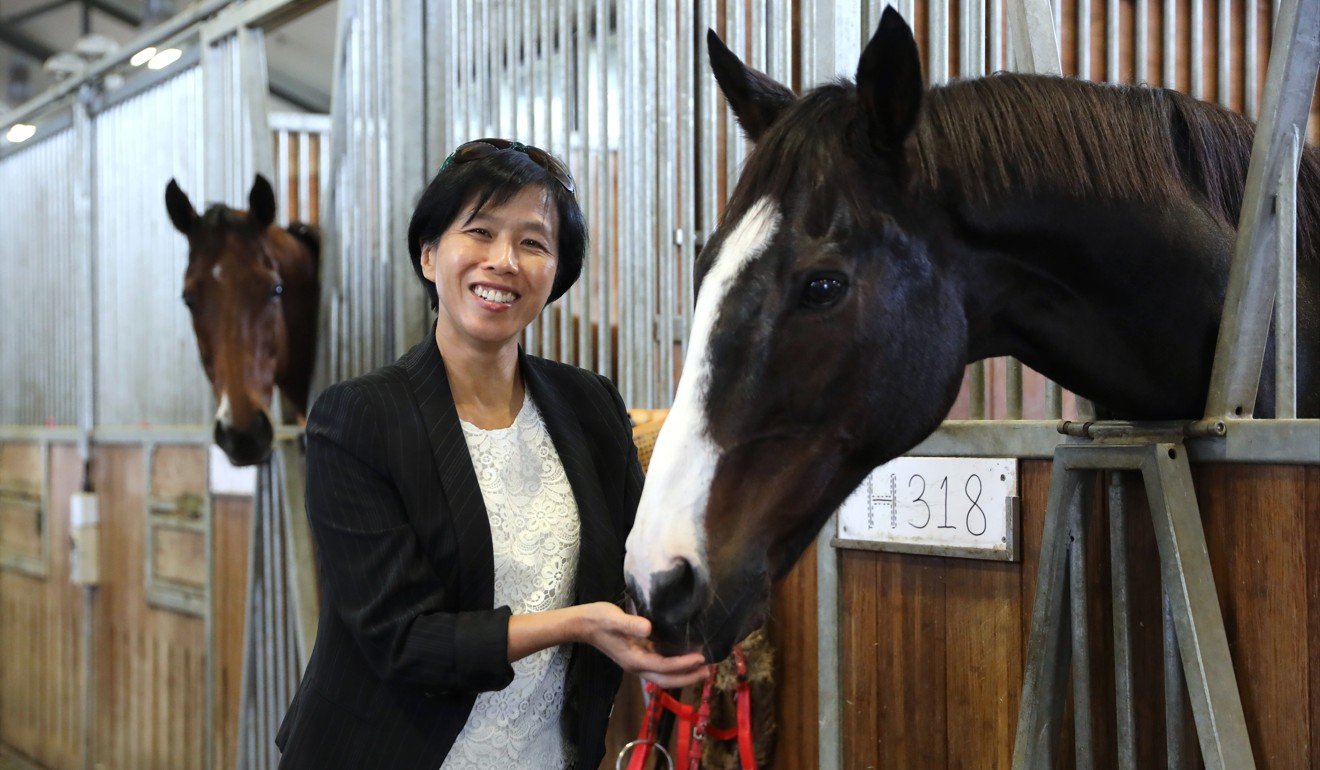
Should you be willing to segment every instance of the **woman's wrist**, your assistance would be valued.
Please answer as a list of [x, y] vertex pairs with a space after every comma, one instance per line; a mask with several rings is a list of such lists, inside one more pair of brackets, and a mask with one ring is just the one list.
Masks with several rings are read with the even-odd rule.
[[564, 625], [566, 641], [570, 643], [589, 643], [592, 626], [588, 609], [588, 605], [574, 605], [564, 609], [565, 616]]
[[568, 643], [585, 642], [590, 638], [592, 626], [587, 608], [583, 605], [535, 613], [511, 616], [509, 623], [509, 661], [514, 661], [548, 648]]

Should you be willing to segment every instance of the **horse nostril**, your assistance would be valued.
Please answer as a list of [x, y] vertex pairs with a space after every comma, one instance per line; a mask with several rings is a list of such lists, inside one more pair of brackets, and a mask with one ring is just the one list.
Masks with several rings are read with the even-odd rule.
[[239, 430], [217, 421], [214, 428], [214, 437], [216, 445], [222, 449], [234, 465], [239, 466], [251, 465], [263, 462], [270, 456], [274, 432], [272, 424], [264, 412], [258, 412], [253, 424], [245, 429]]
[[680, 558], [673, 568], [662, 572], [655, 573], [652, 578], [653, 589], [651, 598], [650, 607], [653, 619], [670, 626], [677, 627], [688, 625], [689, 621], [698, 614], [704, 603], [706, 590], [704, 582], [688, 560]]

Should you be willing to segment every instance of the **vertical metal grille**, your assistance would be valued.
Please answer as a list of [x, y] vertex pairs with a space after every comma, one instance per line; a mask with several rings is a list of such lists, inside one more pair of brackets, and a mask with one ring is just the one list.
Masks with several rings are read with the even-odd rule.
[[200, 366], [189, 314], [180, 297], [188, 250], [186, 238], [174, 229], [164, 207], [164, 186], [173, 177], [188, 194], [199, 212], [204, 208], [201, 71], [195, 67], [95, 117], [95, 264], [97, 327], [95, 348], [98, 422], [103, 425], [193, 424], [207, 421], [213, 411], [210, 387]]
[[334, 382], [373, 370], [394, 359], [394, 301], [391, 268], [395, 260], [407, 258], [405, 235], [391, 219], [391, 164], [389, 122], [393, 89], [389, 63], [390, 7], [388, 0], [342, 0], [335, 66], [336, 72], [329, 164], [329, 186], [322, 220], [326, 236], [322, 269], [323, 297], [318, 382]]
[[0, 370], [5, 383], [0, 389], [0, 424], [76, 424], [78, 416], [79, 373], [76, 346], [80, 257], [70, 236], [74, 216], [73, 185], [76, 140], [72, 129], [65, 129], [16, 154], [0, 159], [0, 189], [5, 191], [5, 211], [0, 217], [0, 328], [4, 328], [4, 342], [0, 346]]
[[750, 63], [787, 82], [792, 79], [797, 22], [792, 3], [778, 0], [749, 7], [741, 2], [609, 2], [605, 0], [503, 0], [475, 5], [469, 0], [430, 0], [427, 18], [445, 20], [433, 26], [430, 78], [443, 125], [429, 133], [439, 145], [436, 158], [465, 141], [486, 136], [507, 136], [544, 147], [569, 163], [578, 185], [578, 197], [588, 220], [590, 243], [582, 278], [565, 297], [548, 308], [527, 332], [523, 342], [529, 352], [593, 369], [617, 380], [630, 406], [669, 405], [681, 368], [693, 305], [692, 265], [738, 175], [748, 147], [716, 94], [706, 63], [704, 29], [715, 28]]

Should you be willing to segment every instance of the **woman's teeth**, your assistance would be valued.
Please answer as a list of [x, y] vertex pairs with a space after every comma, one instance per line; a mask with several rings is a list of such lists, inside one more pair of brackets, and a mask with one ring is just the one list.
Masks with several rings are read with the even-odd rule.
[[514, 293], [483, 286], [475, 286], [472, 290], [477, 296], [488, 301], [509, 304], [517, 299], [517, 295]]

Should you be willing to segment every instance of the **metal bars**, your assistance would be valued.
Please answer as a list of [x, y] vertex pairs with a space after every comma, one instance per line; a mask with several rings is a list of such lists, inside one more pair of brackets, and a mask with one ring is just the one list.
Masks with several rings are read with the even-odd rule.
[[[203, 153], [218, 151], [203, 140], [203, 74], [196, 66], [147, 91], [110, 109], [95, 118], [95, 217], [92, 225], [96, 247], [95, 294], [96, 335], [94, 347], [97, 424], [105, 425], [206, 423], [214, 412], [210, 387], [200, 364], [189, 314], [180, 297], [188, 250], [187, 239], [172, 227], [163, 203], [165, 184], [173, 177], [201, 212], [208, 199], [203, 180]], [[245, 208], [246, 188], [241, 199], [223, 198], [224, 202]]]
[[[615, 378], [630, 406], [657, 407], [670, 404], [686, 348], [694, 296], [692, 266], [739, 174], [748, 146], [717, 94], [705, 60], [705, 28], [716, 28], [746, 61], [785, 81], [791, 81], [795, 16], [789, 0], [772, 0], [750, 7], [732, 0], [677, 4], [658, 2], [611, 3], [607, 0], [558, 0], [548, 3], [508, 0], [476, 5], [459, 0], [427, 0], [427, 17], [453, 21], [430, 29], [432, 50], [465, 53], [430, 57], [443, 127], [431, 130], [445, 153], [461, 142], [494, 134], [513, 137], [541, 146], [569, 162], [591, 235], [582, 277], [570, 292], [543, 312], [522, 339], [527, 352], [580, 365]], [[480, 34], [489, 29], [505, 30], [501, 35]]]
[[[250, 540], [248, 589], [245, 632], [237, 766], [251, 770], [275, 770], [280, 760], [274, 741], [275, 733], [297, 687], [304, 655], [299, 653], [298, 639], [308, 631], [298, 623], [299, 617], [293, 599], [298, 595], [289, 582], [293, 570], [286, 560], [299, 550], [287, 541], [286, 519], [293, 514], [284, 507], [284, 461], [264, 464], [260, 467]], [[281, 450], [281, 459], [289, 454]]]
[[79, 140], [72, 129], [66, 129], [20, 152], [0, 160], [0, 189], [8, 191], [5, 214], [0, 219], [0, 328], [5, 329], [5, 342], [0, 347], [0, 371], [5, 372], [6, 387], [0, 388], [0, 424], [75, 424], [78, 418], [80, 370], [77, 355], [78, 318], [62, 306], [68, 280], [80, 272], [80, 253], [65, 227], [74, 221], [75, 149]]
[[[1064, 679], [1072, 653], [1065, 641], [1069, 635], [1069, 601], [1064, 597], [1072, 551], [1079, 548], [1080, 517], [1067, 514], [1084, 494], [1083, 476], [1093, 470], [1139, 470], [1143, 475], [1160, 557], [1161, 580], [1177, 640], [1177, 655], [1188, 686], [1201, 752], [1208, 769], [1254, 768], [1240, 697], [1238, 692], [1184, 445], [1153, 438], [1150, 443], [1082, 444], [1061, 445], [1055, 451], [1049, 501], [1041, 547], [1027, 661], [1014, 750], [1014, 769], [1051, 766], [1057, 727], [1063, 713]], [[1079, 739], [1079, 767], [1083, 761]]]
[[[422, 140], [421, 118], [406, 126], [390, 119], [395, 106], [390, 50], [395, 34], [388, 0], [342, 0], [336, 52], [328, 187], [323, 205], [322, 311], [316, 381], [320, 386], [371, 371], [393, 360], [401, 352], [398, 348], [423, 338], [422, 311], [397, 316], [396, 305], [408, 296], [419, 306], [422, 300], [403, 291], [414, 284], [399, 279], [412, 271], [395, 268], [397, 260], [406, 259], [406, 219], [420, 190], [416, 178], [400, 178], [393, 159], [407, 138], [417, 148]], [[414, 320], [416, 329], [396, 329], [401, 321]]]
[[1267, 78], [1262, 119], [1255, 136], [1218, 341], [1206, 409], [1207, 418], [1252, 416], [1279, 274], [1278, 201], [1281, 183], [1290, 178], [1295, 185], [1296, 173], [1284, 174], [1292, 162], [1294, 138], [1305, 125], [1320, 63], [1320, 37], [1314, 34], [1320, 26], [1320, 0], [1284, 0], [1279, 10]]
[[269, 118], [275, 144], [275, 177], [271, 180], [275, 189], [278, 208], [277, 221], [281, 223], [297, 221], [316, 225], [320, 220], [320, 202], [324, 197], [328, 173], [330, 118], [325, 115], [294, 113], [272, 113]]

